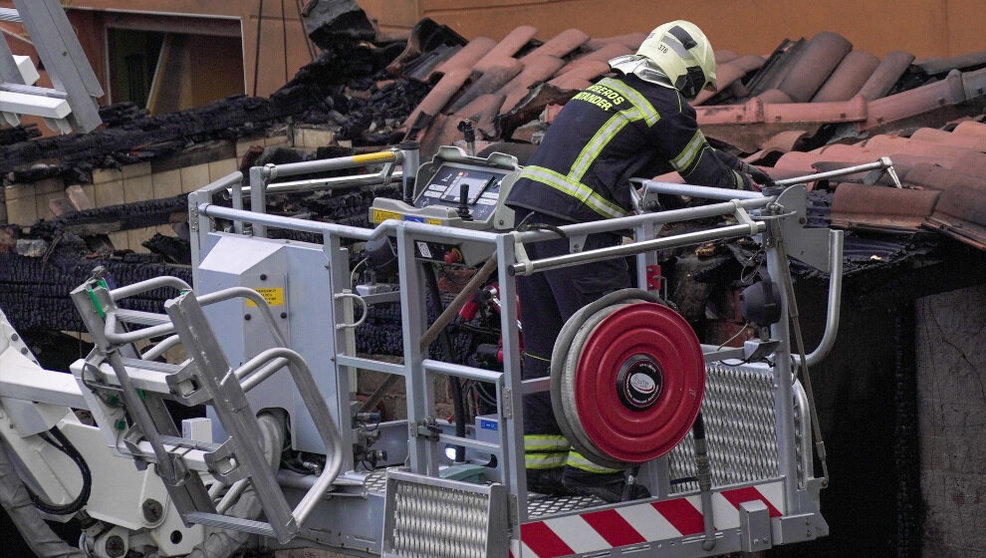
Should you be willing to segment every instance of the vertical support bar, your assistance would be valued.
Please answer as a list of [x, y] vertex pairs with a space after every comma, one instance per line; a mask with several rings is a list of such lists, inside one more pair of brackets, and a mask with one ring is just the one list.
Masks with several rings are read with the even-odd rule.
[[[250, 196], [251, 204], [250, 211], [257, 213], [266, 213], [266, 195], [267, 175], [264, 167], [255, 166], [250, 168]], [[266, 237], [266, 226], [258, 223], [251, 224], [253, 235], [261, 238]], [[243, 223], [237, 222], [238, 226], [237, 232], [242, 233]]]
[[514, 235], [497, 235], [496, 246], [498, 256], [498, 275], [500, 298], [500, 312], [504, 366], [502, 396], [498, 398], [498, 417], [500, 421], [500, 442], [503, 454], [504, 480], [510, 494], [510, 516], [514, 530], [513, 538], [520, 539], [519, 524], [527, 519], [527, 499], [526, 472], [524, 467], [523, 394], [520, 353], [520, 340], [517, 325], [516, 285], [514, 276], [509, 273], [511, 264], [516, 261]]
[[438, 451], [436, 445], [419, 434], [418, 429], [431, 414], [434, 399], [433, 386], [424, 371], [423, 360], [426, 353], [420, 346], [420, 341], [424, 334], [427, 311], [425, 302], [422, 272], [414, 256], [414, 241], [405, 227], [397, 227], [397, 255], [402, 287], [400, 292], [405, 374], [409, 436], [409, 453], [411, 472], [437, 477], [438, 471]]
[[199, 204], [208, 201], [200, 191], [194, 191], [189, 193], [187, 200], [189, 216], [189, 235], [192, 276], [192, 284], [193, 288], [199, 284], [198, 278], [200, 266], [202, 259], [202, 250], [203, 246], [202, 237], [208, 233], [211, 226], [211, 221], [208, 217], [201, 215], [198, 208]]
[[[771, 337], [783, 340], [776, 350], [774, 373], [774, 381], [776, 385], [775, 416], [777, 427], [778, 453], [778, 461], [780, 472], [784, 477], [786, 510], [799, 510], [798, 499], [796, 495], [798, 488], [796, 446], [793, 411], [793, 388], [794, 372], [792, 366], [788, 312], [788, 297], [785, 289], [780, 289], [782, 303], [781, 314], [783, 318], [771, 327]], [[767, 251], [766, 259], [768, 272], [775, 284], [783, 284], [783, 280], [777, 276], [786, 268], [780, 262], [780, 254], [774, 244]]]
[[[354, 435], [352, 427], [352, 410], [349, 402], [354, 400], [355, 387], [351, 382], [351, 377], [355, 375], [354, 367], [339, 365], [338, 360], [333, 361], [335, 387], [332, 391], [325, 386], [320, 386], [324, 394], [334, 394], [335, 401], [329, 402], [336, 404], [330, 409], [339, 425], [343, 448], [348, 448], [343, 452], [342, 471], [353, 470], [353, 452], [347, 449], [354, 447]], [[335, 295], [341, 294], [349, 285], [350, 276], [348, 249], [341, 247], [341, 239], [335, 234], [326, 234], [324, 241], [324, 249], [327, 259], [327, 269], [330, 291], [334, 297], [331, 306], [333, 315], [330, 323], [337, 324], [346, 321], [344, 305], [350, 303], [347, 299], [338, 299]], [[336, 328], [330, 338], [333, 345], [331, 354], [351, 354], [355, 356], [355, 343], [353, 328]]]
[[416, 179], [420, 163], [419, 142], [412, 140], [407, 140], [398, 146], [402, 154], [402, 196], [404, 201], [409, 204], [413, 203], [414, 192]]
[[104, 93], [76, 36], [58, 0], [14, 0], [15, 5], [55, 88], [66, 93], [72, 113], [67, 117], [78, 131], [88, 132], [102, 124], [95, 98], [102, 97]]
[[[663, 497], [670, 495], [670, 475], [667, 455], [658, 459], [644, 464], [640, 467], [638, 478], [641, 483], [646, 486], [654, 496]], [[651, 279], [650, 268], [659, 264], [656, 250], [642, 253], [636, 255], [636, 286], [644, 291], [656, 290], [658, 295], [663, 294], [659, 284], [655, 289], [651, 289], [649, 283]], [[635, 229], [635, 240], [644, 241], [656, 238], [663, 225], [651, 222], [639, 224]]]
[[[242, 184], [236, 184], [232, 186], [231, 197], [232, 209], [242, 210], [244, 209], [243, 198], [243, 188]], [[244, 224], [242, 220], [233, 220], [233, 229], [236, 234], [243, 234]], [[253, 171], [251, 167], [250, 180], [253, 181]]]

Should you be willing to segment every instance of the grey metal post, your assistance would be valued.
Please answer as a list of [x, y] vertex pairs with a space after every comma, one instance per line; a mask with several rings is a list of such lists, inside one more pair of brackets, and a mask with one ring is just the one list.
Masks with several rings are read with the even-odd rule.
[[[263, 167], [253, 166], [250, 170], [249, 176], [250, 180], [250, 196], [251, 204], [250, 211], [256, 213], [266, 213], [266, 191], [267, 179], [269, 172]], [[266, 226], [256, 222], [251, 225], [253, 235], [259, 237], [266, 237]], [[242, 223], [236, 223], [240, 226], [236, 228], [236, 232], [242, 233]]]
[[[639, 481], [649, 489], [654, 496], [664, 497], [670, 494], [670, 476], [667, 456], [663, 456], [658, 459], [644, 464], [640, 468], [638, 474]], [[655, 290], [662, 295], [660, 283], [654, 289], [650, 288], [652, 266], [658, 266], [658, 250], [636, 254], [637, 272], [636, 282], [638, 287], [644, 290]], [[635, 230], [635, 241], [640, 242], [656, 238], [658, 233], [663, 228], [663, 224], [652, 222], [639, 223]]]
[[[329, 280], [330, 291], [334, 296], [329, 305], [332, 316], [331, 323], [336, 324], [344, 322], [344, 301], [336, 297], [349, 287], [350, 274], [348, 250], [342, 247], [340, 236], [326, 233], [324, 248], [327, 260], [327, 273]], [[343, 448], [352, 448], [354, 443], [350, 402], [353, 398], [355, 387], [350, 384], [350, 374], [355, 368], [340, 364], [337, 359], [333, 364], [335, 379], [335, 408], [332, 409], [340, 426]], [[333, 346], [332, 354], [346, 354], [350, 349], [347, 338], [352, 339], [354, 334], [352, 329], [345, 329], [336, 328], [332, 335], [325, 336]], [[344, 451], [342, 470], [350, 470], [354, 467], [352, 451]]]
[[419, 294], [425, 292], [421, 269], [414, 257], [414, 240], [407, 228], [400, 225], [397, 229], [398, 258], [399, 272], [402, 279], [401, 300], [401, 317], [403, 336], [403, 344], [409, 437], [408, 448], [411, 472], [437, 477], [438, 471], [437, 449], [421, 430], [432, 413], [434, 398], [433, 383], [429, 381], [421, 363], [428, 348], [420, 348], [420, 339], [424, 336], [427, 311], [424, 297]]
[[521, 370], [519, 333], [516, 326], [518, 315], [516, 305], [516, 290], [515, 279], [509, 271], [509, 263], [515, 261], [515, 249], [514, 238], [510, 235], [498, 235], [496, 242], [496, 250], [499, 255], [498, 276], [501, 305], [500, 313], [504, 364], [503, 386], [498, 398], [498, 414], [500, 421], [499, 441], [503, 451], [504, 479], [512, 498], [510, 516], [516, 520], [514, 538], [520, 538], [519, 523], [527, 519], [527, 496], [526, 473], [524, 465], [524, 440], [522, 403], [523, 397]]
[[[785, 506], [788, 511], [798, 510], [800, 506], [797, 495], [798, 489], [796, 447], [793, 411], [792, 409], [794, 372], [792, 366], [788, 312], [788, 297], [784, 289], [779, 289], [782, 303], [781, 312], [782, 319], [771, 327], [771, 338], [784, 340], [778, 347], [775, 354], [774, 381], [776, 385], [775, 406], [775, 420], [777, 427], [778, 464], [780, 473], [784, 477], [785, 491]], [[766, 258], [768, 272], [776, 284], [782, 284], [783, 280], [777, 276], [785, 268], [780, 261], [780, 255], [776, 247], [772, 245], [767, 251]], [[776, 239], [768, 239], [771, 243]]]

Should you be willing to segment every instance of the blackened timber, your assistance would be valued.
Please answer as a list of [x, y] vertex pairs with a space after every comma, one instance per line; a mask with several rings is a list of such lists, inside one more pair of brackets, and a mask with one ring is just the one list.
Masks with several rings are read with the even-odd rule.
[[173, 197], [109, 206], [68, 213], [50, 220], [40, 221], [30, 228], [31, 236], [37, 238], [52, 238], [61, 233], [67, 232], [83, 236], [121, 230], [127, 230], [169, 224], [173, 214], [184, 214], [187, 210], [187, 194]]

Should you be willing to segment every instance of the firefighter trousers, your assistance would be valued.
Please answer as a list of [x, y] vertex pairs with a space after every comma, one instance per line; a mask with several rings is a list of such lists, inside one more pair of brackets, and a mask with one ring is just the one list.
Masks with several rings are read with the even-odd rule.
[[[550, 360], [555, 341], [564, 323], [579, 309], [609, 293], [631, 286], [631, 278], [626, 259], [617, 258], [522, 276], [517, 279], [524, 339], [523, 379], [541, 378], [550, 375]], [[571, 448], [556, 422], [549, 392], [526, 395], [523, 402], [525, 442], [525, 465], [527, 469], [529, 489], [549, 494], [564, 493], [561, 481], [566, 486], [609, 484], [623, 481], [622, 472], [595, 464]], [[526, 244], [525, 248], [530, 259], [538, 259], [570, 253], [568, 238], [559, 239]], [[517, 213], [517, 221], [526, 218], [530, 226], [541, 224], [560, 226], [572, 223], [547, 215], [520, 209]], [[583, 251], [618, 245], [622, 241], [619, 235], [608, 233], [587, 236]]]

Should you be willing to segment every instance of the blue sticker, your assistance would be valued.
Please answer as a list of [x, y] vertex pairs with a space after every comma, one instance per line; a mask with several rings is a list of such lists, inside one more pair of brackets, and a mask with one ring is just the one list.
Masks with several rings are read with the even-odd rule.
[[403, 220], [408, 221], [418, 222], [421, 223], [425, 223], [425, 218], [421, 217], [411, 216], [407, 215], [403, 215]]
[[498, 422], [496, 421], [484, 419], [480, 419], [480, 429], [496, 431], [498, 430]]

